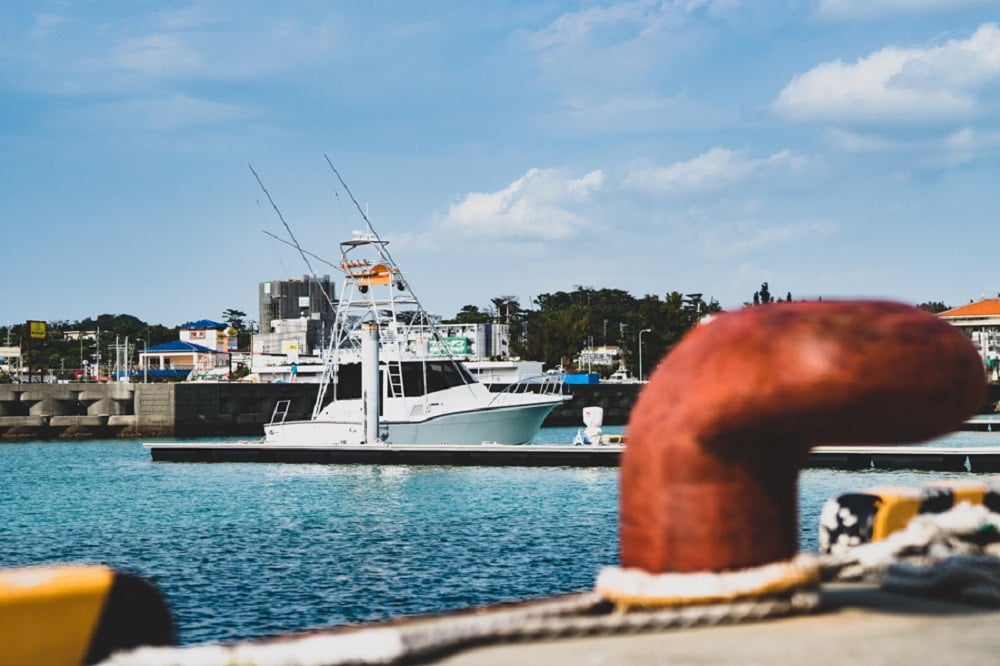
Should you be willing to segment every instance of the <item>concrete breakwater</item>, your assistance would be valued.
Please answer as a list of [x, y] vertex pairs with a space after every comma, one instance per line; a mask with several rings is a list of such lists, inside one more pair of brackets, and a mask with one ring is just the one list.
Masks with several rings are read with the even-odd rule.
[[[270, 419], [278, 400], [291, 400], [288, 419], [307, 418], [311, 412], [316, 392], [316, 384], [179, 383], [169, 384], [14, 384], [0, 385], [0, 442], [42, 439], [135, 438], [221, 436], [262, 437], [262, 427]], [[573, 398], [551, 412], [543, 426], [582, 426], [582, 408], [596, 405], [604, 409], [604, 425], [624, 425], [641, 386], [637, 384], [600, 384], [596, 385], [567, 385], [566, 390]], [[993, 413], [1000, 398], [1000, 386], [991, 385], [982, 413]]]
[[[316, 384], [179, 383], [171, 384], [78, 384], [0, 384], [0, 440], [13, 441], [50, 439], [199, 437], [204, 436], [262, 436], [262, 426], [270, 419], [278, 400], [291, 400], [288, 419], [307, 418], [311, 412], [316, 392]], [[550, 414], [544, 426], [582, 426], [582, 409], [587, 406], [604, 407], [606, 425], [626, 424], [628, 414], [640, 388], [640, 384], [567, 385], [572, 398]]]

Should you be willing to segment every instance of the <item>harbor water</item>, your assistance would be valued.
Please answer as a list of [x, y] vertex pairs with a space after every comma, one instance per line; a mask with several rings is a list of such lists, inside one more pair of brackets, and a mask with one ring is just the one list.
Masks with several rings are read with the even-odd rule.
[[[139, 441], [13, 442], [0, 446], [0, 567], [62, 562], [102, 563], [149, 578], [166, 594], [183, 644], [261, 637], [300, 630], [546, 596], [589, 589], [600, 566], [617, 563], [618, 469], [425, 467], [273, 464], [191, 464], [153, 463]], [[918, 483], [961, 475], [939, 472], [804, 470], [800, 483], [800, 548], [814, 553], [817, 521], [823, 502], [841, 493], [875, 485]], [[1000, 433], [956, 433], [931, 443], [940, 446], [994, 446], [1000, 444]], [[576, 428], [543, 428], [535, 443], [569, 443]]]

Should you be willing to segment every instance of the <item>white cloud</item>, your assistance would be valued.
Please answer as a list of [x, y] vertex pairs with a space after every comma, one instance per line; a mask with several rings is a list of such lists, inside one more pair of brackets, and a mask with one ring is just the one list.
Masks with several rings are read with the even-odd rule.
[[198, 68], [202, 60], [196, 49], [192, 48], [179, 34], [157, 33], [135, 38], [125, 39], [117, 46], [115, 61], [117, 66], [123, 69], [154, 75], [171, 74], [175, 76], [181, 72]]
[[757, 176], [797, 170], [804, 164], [804, 158], [785, 150], [763, 158], [748, 157], [745, 152], [716, 147], [690, 160], [679, 162], [663, 167], [647, 167], [633, 169], [624, 180], [625, 187], [654, 192], [693, 192], [718, 190]]
[[104, 20], [95, 20], [86, 6], [69, 4], [59, 13], [39, 13], [30, 17], [30, 29], [17, 33], [17, 42], [3, 45], [11, 61], [11, 80], [24, 89], [63, 94], [126, 94], [180, 81], [246, 80], [281, 71], [294, 73], [301, 65], [328, 57], [339, 45], [335, 14], [321, 7], [306, 15], [284, 18], [284, 10], [241, 5], [237, 7], [209, 3], [176, 10], [151, 11], [139, 10], [111, 14]]
[[964, 127], [949, 133], [917, 139], [892, 139], [870, 133], [863, 133], [831, 128], [825, 135], [833, 146], [847, 153], [878, 155], [888, 154], [898, 161], [900, 156], [904, 156], [908, 170], [931, 168], [935, 169], [969, 163], [984, 159], [992, 159], [1000, 150], [1000, 131], [969, 127]]
[[840, 60], [822, 64], [795, 78], [782, 90], [772, 107], [779, 114], [797, 120], [827, 120], [843, 122], [922, 122], [968, 118], [982, 111], [976, 96], [977, 90], [1000, 78], [1000, 28], [995, 24], [983, 24], [969, 39], [948, 41], [940, 46], [906, 49], [886, 47], [850, 65]]
[[870, 153], [868, 154], [887, 152], [900, 149], [902, 147], [900, 143], [878, 135], [834, 128], [826, 133], [826, 138], [835, 146], [846, 153]]
[[804, 239], [811, 240], [828, 237], [836, 232], [836, 225], [819, 220], [779, 225], [764, 226], [748, 223], [721, 226], [713, 236], [709, 245], [711, 253], [715, 256], [724, 256], [729, 257], [743, 255], [761, 250], [773, 249], [778, 246], [792, 244]]
[[99, 105], [91, 108], [83, 114], [93, 124], [110, 126], [117, 130], [144, 130], [167, 131], [199, 125], [223, 123], [244, 118], [248, 115], [243, 109], [230, 105], [218, 103], [181, 94], [173, 94], [168, 96], [132, 99], [126, 101]]
[[668, 24], [681, 20], [686, 16], [704, 11], [714, 17], [722, 16], [728, 11], [739, 7], [742, 0], [633, 0], [632, 2], [614, 3], [607, 6], [593, 6], [577, 11], [563, 13], [545, 27], [528, 35], [528, 44], [537, 49], [547, 49], [566, 46], [577, 46], [587, 43], [624, 43], [634, 39], [656, 35]]
[[946, 158], [953, 164], [963, 164], [971, 162], [987, 154], [995, 154], [1000, 148], [1000, 131], [986, 131], [969, 128], [963, 128], [945, 137], [943, 142]]
[[67, 17], [63, 14], [51, 12], [47, 13], [42, 12], [34, 16], [34, 26], [30, 32], [30, 36], [35, 39], [43, 39], [51, 35], [55, 32], [63, 25], [68, 22]]
[[867, 18], [894, 14], [954, 10], [964, 6], [986, 5], [992, 0], [821, 0], [817, 11], [821, 17], [840, 20]]
[[643, 23], [650, 13], [657, 11], [656, 5], [643, 1], [620, 4], [609, 7], [597, 6], [574, 12], [564, 13], [543, 29], [529, 35], [529, 42], [534, 48], [543, 49], [566, 45], [577, 44], [590, 38], [600, 29], [622, 24], [635, 26]]
[[727, 10], [734, 9], [740, 6], [742, 0], [673, 0], [673, 5], [681, 9], [687, 13], [692, 13], [704, 8], [711, 16], [718, 16], [724, 14]]
[[445, 216], [437, 221], [440, 227], [470, 236], [500, 238], [533, 238], [551, 240], [573, 237], [587, 222], [587, 217], [579, 211], [604, 184], [603, 171], [595, 170], [577, 179], [569, 178], [557, 170], [532, 168], [523, 176], [498, 192], [468, 194], [460, 201], [450, 206]]

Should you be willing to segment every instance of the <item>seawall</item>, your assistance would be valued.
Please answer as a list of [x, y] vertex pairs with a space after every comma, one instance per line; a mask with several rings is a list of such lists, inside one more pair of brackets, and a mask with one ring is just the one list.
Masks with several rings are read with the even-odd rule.
[[[176, 383], [169, 384], [12, 384], [0, 385], [0, 440], [15, 441], [42, 439], [135, 438], [163, 438], [213, 436], [261, 437], [263, 425], [270, 419], [278, 400], [291, 400], [289, 419], [307, 418], [311, 412], [317, 388], [315, 384]], [[566, 386], [573, 398], [555, 410], [544, 423], [548, 426], [582, 426], [582, 409], [587, 406], [602, 406], [605, 410], [605, 425], [625, 424], [640, 384], [605, 385]]]
[[[311, 411], [316, 391], [316, 384], [179, 383], [169, 384], [12, 384], [0, 385], [0, 440], [13, 441], [44, 439], [131, 438], [164, 438], [214, 436], [261, 437], [263, 424], [269, 421], [278, 400], [291, 400], [288, 419], [306, 418]], [[582, 426], [582, 409], [588, 405], [604, 408], [604, 425], [625, 425], [641, 384], [599, 384], [595, 385], [567, 385], [566, 390], [573, 398], [552, 412], [545, 422], [546, 426]], [[992, 413], [1000, 398], [1000, 386], [992, 385], [981, 413]]]

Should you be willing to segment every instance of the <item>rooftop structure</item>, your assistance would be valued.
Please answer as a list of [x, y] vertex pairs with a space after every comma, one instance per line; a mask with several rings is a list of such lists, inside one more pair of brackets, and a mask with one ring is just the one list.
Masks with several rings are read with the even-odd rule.
[[939, 317], [964, 331], [969, 337], [981, 356], [990, 381], [1000, 381], [1000, 298], [983, 299], [942, 312]]

